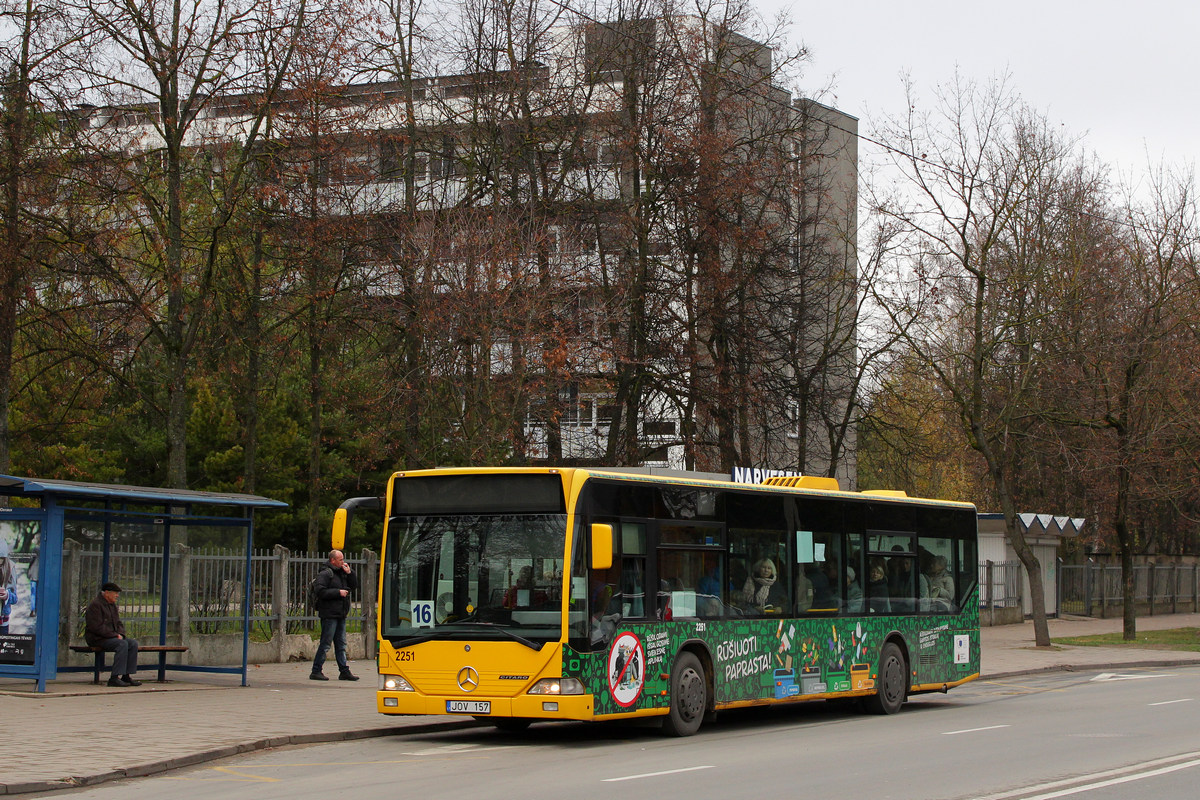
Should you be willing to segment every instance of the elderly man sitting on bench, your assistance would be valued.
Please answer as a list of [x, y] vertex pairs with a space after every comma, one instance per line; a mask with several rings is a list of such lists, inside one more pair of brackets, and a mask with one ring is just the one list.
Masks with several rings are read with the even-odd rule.
[[126, 636], [116, 603], [121, 590], [117, 583], [105, 582], [97, 596], [88, 606], [85, 613], [85, 640], [89, 646], [98, 647], [114, 653], [112, 672], [107, 684], [111, 687], [129, 687], [142, 685], [133, 676], [137, 671], [138, 641]]

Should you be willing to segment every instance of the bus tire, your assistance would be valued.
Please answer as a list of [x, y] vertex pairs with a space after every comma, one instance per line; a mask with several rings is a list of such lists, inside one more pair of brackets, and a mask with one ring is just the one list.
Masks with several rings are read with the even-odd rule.
[[534, 720], [527, 718], [505, 717], [497, 717], [475, 716], [476, 720], [490, 724], [500, 731], [511, 733], [518, 733], [527, 729]]
[[707, 707], [707, 683], [703, 667], [697, 657], [689, 652], [683, 652], [676, 658], [670, 679], [670, 711], [664, 719], [662, 729], [665, 734], [680, 737], [693, 735], [699, 728], [704, 718]]
[[880, 658], [876, 694], [867, 697], [864, 704], [867, 710], [874, 714], [887, 715], [898, 713], [907, 697], [908, 679], [908, 668], [900, 648], [893, 642], [886, 642], [882, 649]]

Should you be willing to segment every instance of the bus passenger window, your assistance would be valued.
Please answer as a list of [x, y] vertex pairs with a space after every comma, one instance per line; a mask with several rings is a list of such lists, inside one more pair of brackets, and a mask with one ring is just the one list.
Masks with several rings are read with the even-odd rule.
[[658, 606], [659, 618], [663, 620], [706, 616], [706, 612], [712, 610], [712, 606], [704, 604], [698, 590], [707, 572], [704, 558], [713, 556], [699, 551], [662, 548], [658, 550], [658, 567], [659, 579]]
[[[799, 574], [797, 581], [797, 609], [800, 613], [816, 614], [837, 612], [841, 609], [844, 583], [838, 568], [839, 557], [843, 549], [841, 534], [817, 529], [812, 531], [798, 531], [796, 535], [797, 570]], [[818, 520], [823, 516], [815, 512], [809, 515]]]

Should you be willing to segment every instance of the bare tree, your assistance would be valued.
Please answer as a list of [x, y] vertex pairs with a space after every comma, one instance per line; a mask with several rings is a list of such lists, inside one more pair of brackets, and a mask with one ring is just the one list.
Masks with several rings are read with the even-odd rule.
[[[1194, 403], [1196, 342], [1193, 329], [1196, 276], [1197, 207], [1191, 191], [1192, 177], [1157, 170], [1150, 173], [1148, 200], [1127, 200], [1122, 211], [1110, 207], [1096, 208], [1086, 218], [1087, 233], [1074, 241], [1072, 270], [1063, 272], [1063, 284], [1074, 285], [1087, 301], [1073, 304], [1078, 312], [1061, 316], [1061, 362], [1044, 383], [1045, 413], [1061, 433], [1051, 441], [1064, 443], [1073, 458], [1071, 467], [1091, 487], [1101, 532], [1112, 532], [1122, 567], [1124, 639], [1136, 639], [1135, 554], [1145, 550], [1154, 507], [1162, 502], [1182, 511], [1194, 494], [1196, 465], [1185, 447], [1198, 421]], [[1088, 209], [1096, 205], [1077, 195], [1068, 200], [1077, 208]]]
[[896, 292], [879, 298], [899, 334], [954, 405], [970, 446], [982, 457], [1005, 520], [1007, 536], [1028, 574], [1036, 645], [1050, 645], [1040, 561], [1026, 541], [1017, 519], [1018, 475], [1014, 474], [1007, 450], [1015, 445], [1008, 435], [1025, 416], [1045, 368], [1045, 354], [1054, 348], [1047, 319], [1054, 311], [1041, 303], [1057, 266], [1052, 246], [1062, 214], [1051, 214], [1073, 146], [1052, 133], [1045, 121], [1020, 105], [1001, 81], [982, 87], [958, 79], [940, 93], [934, 110], [923, 113], [909, 86], [908, 117], [890, 122], [882, 137], [902, 182], [897, 193], [873, 201], [880, 214], [894, 222], [906, 245], [905, 258], [897, 261]]

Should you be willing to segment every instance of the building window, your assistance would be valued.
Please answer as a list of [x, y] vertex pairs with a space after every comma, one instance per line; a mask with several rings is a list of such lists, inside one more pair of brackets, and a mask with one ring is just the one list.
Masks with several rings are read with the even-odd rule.
[[602, 403], [597, 406], [597, 424], [610, 424], [619, 414], [619, 406], [615, 403], [607, 402], [609, 403]]
[[643, 424], [643, 434], [646, 436], [674, 436], [676, 433], [676, 422], [673, 420], [646, 420]]

